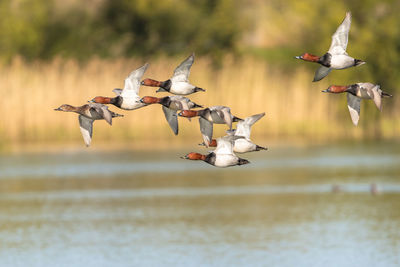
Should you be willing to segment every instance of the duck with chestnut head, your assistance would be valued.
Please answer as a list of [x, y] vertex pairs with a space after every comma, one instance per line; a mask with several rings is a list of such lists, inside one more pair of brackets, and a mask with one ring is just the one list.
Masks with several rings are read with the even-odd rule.
[[164, 113], [166, 119], [175, 135], [179, 134], [178, 133], [178, 122], [177, 111], [182, 110], [189, 110], [193, 108], [198, 108], [202, 106], [192, 102], [189, 98], [181, 96], [168, 96], [160, 98], [149, 96], [144, 96], [140, 101], [145, 104], [148, 105], [154, 104], [158, 104], [162, 105], [162, 109]]
[[348, 41], [348, 36], [350, 28], [351, 22], [351, 13], [347, 11], [345, 18], [334, 34], [332, 36], [332, 40], [331, 45], [327, 53], [320, 57], [313, 55], [309, 53], [305, 53], [300, 56], [294, 57], [305, 61], [317, 63], [321, 65], [317, 70], [315, 74], [313, 82], [321, 80], [329, 74], [331, 70], [336, 69], [334, 70], [344, 69], [365, 64], [365, 61], [351, 57], [346, 52]]
[[183, 110], [177, 114], [179, 116], [188, 118], [192, 118], [197, 116], [201, 117], [199, 119], [200, 130], [205, 144], [208, 147], [212, 139], [213, 131], [213, 124], [224, 124], [228, 125], [230, 130], [232, 129], [232, 123], [235, 122], [243, 120], [231, 114], [230, 108], [225, 106], [214, 106], [210, 107], [200, 110]]
[[190, 69], [194, 61], [194, 54], [192, 54], [179, 65], [175, 70], [173, 76], [169, 79], [165, 81], [159, 81], [152, 79], [147, 78], [142, 81], [141, 84], [147, 86], [156, 87], [160, 88], [155, 92], [168, 92], [177, 95], [188, 95], [200, 91], [205, 91], [204, 89], [200, 88], [189, 83]]
[[376, 106], [381, 112], [382, 106], [381, 102], [382, 98], [387, 97], [391, 97], [393, 96], [383, 91], [380, 89], [380, 85], [376, 85], [371, 83], [357, 83], [355, 84], [342, 86], [340, 85], [330, 85], [327, 89], [322, 91], [323, 92], [337, 94], [343, 93], [347, 93], [348, 108], [350, 113], [353, 124], [357, 127], [358, 123], [360, 114], [360, 104], [362, 99], [369, 100], [373, 100]]
[[201, 160], [211, 165], [222, 168], [234, 166], [238, 165], [242, 165], [250, 163], [248, 160], [239, 157], [234, 154], [233, 149], [233, 142], [238, 139], [242, 138], [244, 137], [230, 135], [217, 139], [217, 146], [215, 150], [209, 154], [205, 155], [198, 153], [192, 152], [180, 158], [191, 160]]
[[[234, 140], [233, 152], [237, 153], [244, 153], [256, 151], [266, 150], [269, 148], [264, 147], [254, 144], [250, 138], [251, 128], [253, 125], [255, 123], [265, 115], [265, 113], [259, 113], [261, 114], [256, 114], [248, 117], [243, 120], [238, 122], [236, 129], [232, 130], [232, 135], [239, 136], [244, 137]], [[216, 147], [217, 145], [216, 139], [212, 139], [208, 146], [212, 147]], [[204, 142], [200, 144], [206, 146]]]
[[146, 106], [146, 104], [140, 102], [139, 92], [140, 84], [140, 80], [148, 67], [148, 63], [139, 68], [131, 72], [129, 76], [125, 80], [124, 88], [122, 89], [117, 88], [112, 91], [118, 96], [110, 97], [98, 96], [94, 98], [89, 102], [95, 103], [106, 104], [111, 104], [125, 110], [134, 110]]

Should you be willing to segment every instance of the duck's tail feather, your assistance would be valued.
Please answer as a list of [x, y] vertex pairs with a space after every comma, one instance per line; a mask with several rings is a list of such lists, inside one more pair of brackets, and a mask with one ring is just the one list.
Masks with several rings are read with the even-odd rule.
[[263, 147], [256, 145], [256, 151], [264, 150], [268, 150], [268, 148], [267, 147]]
[[365, 61], [359, 59], [355, 59], [354, 61], [354, 65], [357, 66], [362, 65], [366, 63]]
[[242, 121], [244, 120], [235, 116], [233, 116], [232, 122], [235, 122]]
[[196, 92], [201, 91], [205, 92], [206, 90], [202, 88], [196, 87], [195, 87], [194, 91]]
[[249, 164], [250, 162], [248, 160], [241, 158], [239, 158], [238, 166], [239, 165]]
[[203, 108], [203, 106], [195, 103], [194, 104], [193, 108]]
[[113, 112], [111, 112], [111, 114], [113, 118], [116, 117], [124, 117], [124, 115]]
[[387, 93], [382, 91], [382, 97], [393, 97], [393, 95]]

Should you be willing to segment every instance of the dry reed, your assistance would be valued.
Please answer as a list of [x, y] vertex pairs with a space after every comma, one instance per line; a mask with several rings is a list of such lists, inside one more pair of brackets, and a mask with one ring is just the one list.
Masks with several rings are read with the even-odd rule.
[[[266, 112], [266, 116], [253, 127], [254, 139], [275, 141], [300, 140], [312, 142], [322, 140], [377, 138], [398, 139], [400, 135], [399, 110], [393, 108], [399, 101], [395, 98], [385, 102], [382, 115], [373, 107], [373, 103], [363, 103], [360, 124], [357, 128], [352, 125], [347, 109], [345, 96], [329, 95], [319, 92], [328, 86], [329, 78], [318, 83], [311, 83], [313, 73], [301, 67], [291, 71], [283, 71], [253, 58], [244, 58], [237, 60], [226, 58], [221, 69], [215, 70], [206, 58], [197, 58], [191, 72], [191, 82], [207, 90], [205, 93], [198, 93], [188, 96], [194, 101], [205, 106], [224, 105], [231, 107], [232, 113], [241, 118], [257, 113]], [[80, 106], [97, 95], [112, 96], [112, 88], [123, 87], [124, 78], [129, 72], [143, 64], [143, 60], [109, 60], [93, 59], [82, 65], [73, 60], [56, 59], [48, 63], [26, 63], [16, 58], [11, 65], [0, 67], [0, 92], [3, 98], [0, 110], [2, 117], [0, 121], [0, 138], [2, 146], [32, 143], [62, 144], [79, 142], [83, 146], [76, 115], [52, 111], [53, 109], [64, 103]], [[197, 120], [188, 121], [180, 117], [180, 135], [176, 137], [169, 128], [159, 105], [154, 105], [133, 111], [123, 111], [113, 106], [109, 108], [126, 116], [115, 119], [112, 128], [103, 121], [95, 122], [92, 145], [107, 143], [141, 144], [145, 146], [150, 143], [160, 145], [165, 144], [196, 143], [200, 141], [201, 137]], [[166, 80], [183, 58], [158, 58], [150, 61], [150, 66], [144, 78], [149, 77], [160, 80]], [[141, 87], [139, 95], [155, 95], [155, 88]], [[227, 127], [218, 124], [215, 132], [217, 136], [223, 134]]]

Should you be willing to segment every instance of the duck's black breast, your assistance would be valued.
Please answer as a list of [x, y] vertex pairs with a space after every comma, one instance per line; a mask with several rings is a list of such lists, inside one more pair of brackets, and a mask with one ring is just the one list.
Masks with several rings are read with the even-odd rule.
[[164, 106], [169, 108], [171, 104], [171, 100], [169, 96], [165, 97], [163, 97], [160, 102], [160, 104]]
[[346, 92], [351, 94], [355, 96], [357, 96], [357, 92], [361, 89], [360, 88], [358, 84], [352, 84], [354, 85], [350, 85], [346, 91]]
[[120, 108], [121, 108], [123, 101], [123, 97], [119, 96], [114, 97], [111, 101], [111, 105], [112, 104]]
[[325, 54], [318, 60], [318, 64], [319, 63], [324, 66], [329, 68], [331, 65], [331, 60], [332, 56], [329, 52]]
[[163, 82], [162, 82], [160, 87], [168, 91], [170, 91], [170, 90], [172, 83], [170, 79], [167, 80]]
[[208, 163], [208, 164], [215, 165], [216, 158], [216, 154], [214, 152], [210, 152], [212, 153], [209, 153], [206, 157], [204, 161]]

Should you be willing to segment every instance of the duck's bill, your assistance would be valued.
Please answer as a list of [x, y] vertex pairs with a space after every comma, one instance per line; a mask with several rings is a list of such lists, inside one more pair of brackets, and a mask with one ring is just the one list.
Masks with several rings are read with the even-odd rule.
[[329, 93], [327, 92], [329, 92], [328, 89], [323, 90], [321, 92]]
[[61, 109], [60, 108], [56, 108], [56, 109], [53, 110], [55, 111], [61, 111]]
[[302, 59], [301, 56], [295, 56], [296, 59]]

